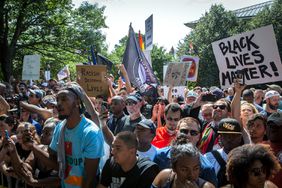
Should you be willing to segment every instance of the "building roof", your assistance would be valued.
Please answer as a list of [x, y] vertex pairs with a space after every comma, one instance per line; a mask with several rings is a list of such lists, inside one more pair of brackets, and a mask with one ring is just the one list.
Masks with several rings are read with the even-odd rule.
[[[264, 8], [269, 7], [273, 4], [273, 1], [267, 1], [265, 2], [250, 6], [235, 10], [231, 11], [240, 19], [251, 19], [251, 18], [256, 16], [259, 12], [263, 10]], [[190, 22], [183, 24], [186, 25], [186, 26], [191, 28], [195, 28], [195, 27], [199, 20], [197, 20], [195, 21]]]

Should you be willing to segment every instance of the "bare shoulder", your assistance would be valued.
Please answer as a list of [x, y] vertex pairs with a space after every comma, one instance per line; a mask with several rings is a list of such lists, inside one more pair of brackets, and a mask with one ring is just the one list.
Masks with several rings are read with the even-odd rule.
[[278, 188], [278, 186], [277, 186], [273, 183], [272, 182], [267, 180], [265, 183], [265, 188]]
[[206, 182], [203, 186], [203, 188], [215, 188], [215, 187], [212, 183], [208, 182]]
[[159, 187], [165, 184], [168, 179], [169, 179], [173, 172], [172, 169], [165, 169], [160, 172], [159, 173], [155, 178], [153, 182], [153, 185], [157, 187]]

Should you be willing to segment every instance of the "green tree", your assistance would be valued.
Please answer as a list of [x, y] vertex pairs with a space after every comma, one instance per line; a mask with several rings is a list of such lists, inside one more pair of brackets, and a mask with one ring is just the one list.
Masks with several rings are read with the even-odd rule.
[[168, 54], [164, 48], [165, 47], [158, 47], [157, 45], [153, 45], [153, 48], [151, 52], [152, 66], [153, 70], [155, 74], [161, 83], [162, 81], [163, 83], [163, 66], [167, 64], [168, 62], [172, 62], [174, 59], [173, 55], [169, 53]]
[[278, 47], [280, 55], [281, 57], [282, 51], [282, 0], [275, 0], [270, 8], [267, 8], [262, 11], [250, 22], [249, 21], [249, 26], [251, 29], [255, 29], [260, 27], [272, 24], [274, 29], [275, 35], [277, 42]]
[[77, 9], [72, 8], [71, 0], [41, 0], [37, 1], [31, 0], [23, 0], [19, 1], [13, 0], [2, 0], [0, 3], [0, 46], [1, 53], [0, 58], [3, 80], [8, 81], [11, 75], [21, 75], [22, 60], [24, 55], [31, 54], [38, 54], [42, 56], [42, 67], [44, 68], [45, 64], [49, 63], [53, 71], [53, 75], [66, 64], [73, 64], [87, 61], [87, 53], [83, 53], [88, 50], [90, 45], [94, 45], [97, 50], [106, 51], [106, 46], [104, 45], [105, 37], [101, 34], [101, 29], [106, 27], [105, 22], [105, 18], [103, 15], [105, 7], [98, 8], [98, 4], [91, 5], [85, 2]]
[[191, 55], [196, 55], [200, 57], [199, 72], [198, 77], [197, 84], [203, 86], [212, 86], [214, 85], [219, 86], [219, 72], [213, 52], [211, 43], [218, 40], [228, 37], [242, 29], [240, 26], [239, 21], [234, 14], [230, 11], [226, 11], [222, 5], [212, 5], [210, 9], [199, 21], [195, 29], [191, 33], [191, 34], [185, 37], [183, 41], [179, 43], [178, 47], [178, 51], [177, 55], [179, 56], [187, 54], [190, 51], [189, 44], [192, 43], [194, 47], [194, 50]]
[[[248, 23], [248, 28], [253, 29], [272, 24], [274, 29], [276, 39], [280, 56], [281, 58], [282, 56], [282, 0], [275, 0], [270, 8], [266, 8], [262, 11], [253, 19]], [[257, 87], [265, 88], [265, 85], [263, 84], [261, 85], [257, 85]], [[274, 84], [282, 85], [282, 81], [278, 82]]]

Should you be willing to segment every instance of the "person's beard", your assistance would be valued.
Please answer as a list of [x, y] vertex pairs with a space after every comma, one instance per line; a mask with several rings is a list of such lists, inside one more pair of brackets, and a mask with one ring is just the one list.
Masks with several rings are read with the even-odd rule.
[[278, 109], [278, 105], [272, 105], [270, 102], [269, 104], [269, 108], [272, 110], [277, 110]]
[[68, 118], [70, 116], [66, 115], [59, 115], [58, 118], [59, 120], [63, 120]]

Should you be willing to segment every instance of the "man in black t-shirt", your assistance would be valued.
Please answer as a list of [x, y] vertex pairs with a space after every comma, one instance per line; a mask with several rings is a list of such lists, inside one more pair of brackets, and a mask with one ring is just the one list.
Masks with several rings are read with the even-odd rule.
[[151, 185], [156, 175], [158, 174], [159, 170], [158, 165], [146, 158], [141, 158], [143, 159], [138, 158], [136, 154], [137, 150], [137, 141], [136, 137], [134, 133], [128, 131], [124, 131], [117, 134], [113, 142], [112, 146], [112, 150], [111, 152], [113, 156], [112, 158], [108, 159], [102, 171], [101, 181], [97, 188], [104, 188], [108, 187], [113, 188], [127, 188], [131, 187], [138, 188], [150, 188]]

